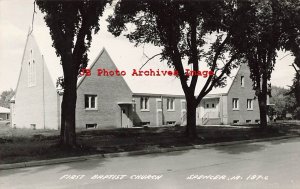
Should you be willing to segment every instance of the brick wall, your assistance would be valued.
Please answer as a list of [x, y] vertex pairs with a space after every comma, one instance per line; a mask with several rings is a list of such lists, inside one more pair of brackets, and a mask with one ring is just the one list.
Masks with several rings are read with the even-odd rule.
[[[135, 102], [136, 105], [135, 112], [133, 112], [133, 117], [134, 125], [141, 125], [141, 122], [150, 122], [150, 126], [155, 126], [163, 124], [165, 125], [169, 121], [175, 121], [175, 122], [180, 124], [181, 122], [181, 100], [185, 99], [183, 98], [185, 97], [178, 97], [170, 95], [169, 96], [165, 95], [163, 96], [162, 101], [162, 111], [157, 111], [158, 109], [157, 101], [162, 99], [160, 95], [150, 95], [144, 94], [146, 95], [134, 95], [133, 98]], [[149, 97], [149, 111], [143, 110], [141, 110], [141, 97]], [[174, 111], [167, 110], [167, 98], [173, 98], [175, 107]], [[159, 121], [157, 120], [158, 118], [159, 116]]]
[[[232, 125], [234, 120], [239, 120], [239, 124], [243, 124], [246, 123], [246, 120], [251, 120], [251, 123], [255, 123], [255, 120], [259, 120], [259, 110], [257, 97], [255, 100], [255, 92], [252, 88], [252, 81], [250, 78], [250, 72], [248, 67], [244, 64], [242, 64], [240, 69], [237, 74], [229, 91], [227, 99], [228, 115], [228, 123]], [[239, 100], [239, 110], [233, 110], [233, 108], [232, 104], [233, 98], [238, 98]], [[247, 110], [247, 99], [252, 99], [253, 101], [253, 110]], [[241, 76], [244, 76], [244, 87], [241, 86]]]
[[[86, 128], [86, 124], [97, 124], [97, 128], [101, 129], [107, 127], [121, 127], [121, 110], [120, 105], [117, 104], [120, 102], [132, 102], [132, 95], [131, 91], [125, 81], [121, 76], [97, 76], [97, 69], [101, 68], [113, 70], [117, 69], [106, 51], [104, 49], [100, 54], [96, 60], [91, 70], [91, 76], [86, 76], [79, 86], [77, 90], [76, 122], [76, 126], [79, 128]], [[97, 95], [97, 103], [98, 107], [97, 110], [85, 110], [84, 94]], [[129, 114], [132, 113], [130, 109]]]

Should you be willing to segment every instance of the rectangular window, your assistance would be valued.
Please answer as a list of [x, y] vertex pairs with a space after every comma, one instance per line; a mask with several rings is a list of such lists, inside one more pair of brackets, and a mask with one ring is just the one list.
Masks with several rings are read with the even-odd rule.
[[247, 110], [253, 110], [253, 100], [251, 99], [247, 99]]
[[182, 110], [186, 110], [186, 101], [185, 100], [181, 100], [181, 108]]
[[86, 124], [86, 129], [93, 128], [97, 128], [97, 123], [92, 123], [94, 124]]
[[244, 87], [244, 76], [241, 76], [241, 87]]
[[149, 97], [141, 97], [140, 101], [141, 99], [140, 104], [140, 108], [141, 110], [145, 110], [149, 111]]
[[233, 98], [232, 102], [232, 106], [233, 110], [239, 110], [239, 99], [237, 98]]
[[246, 120], [246, 123], [250, 124], [251, 122], [251, 120]]
[[157, 110], [163, 111], [162, 110], [162, 102], [161, 98], [157, 98], [156, 101]]
[[239, 124], [239, 120], [233, 120], [233, 124]]
[[167, 110], [170, 111], [174, 111], [175, 109], [175, 107], [174, 102], [175, 102], [174, 98], [167, 98]]
[[132, 99], [132, 111], [135, 112], [136, 110], [136, 103], [135, 99]]
[[97, 95], [85, 95], [85, 109], [97, 109]]

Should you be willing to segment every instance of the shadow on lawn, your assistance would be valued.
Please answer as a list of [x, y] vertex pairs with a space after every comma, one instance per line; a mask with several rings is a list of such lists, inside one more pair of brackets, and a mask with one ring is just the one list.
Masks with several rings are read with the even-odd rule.
[[265, 149], [266, 147], [265, 145], [261, 144], [256, 144], [248, 143], [246, 144], [233, 145], [227, 146], [219, 146], [213, 147], [213, 148], [221, 153], [234, 154], [238, 154], [249, 153], [257, 151], [261, 151]]

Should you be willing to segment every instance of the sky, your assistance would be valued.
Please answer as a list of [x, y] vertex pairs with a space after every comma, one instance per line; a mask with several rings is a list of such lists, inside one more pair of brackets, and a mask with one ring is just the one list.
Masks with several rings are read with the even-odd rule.
[[[15, 90], [21, 65], [22, 57], [26, 41], [26, 37], [30, 27], [32, 27], [32, 17], [34, 8], [33, 4], [34, 0], [0, 0], [0, 93], [5, 90], [9, 90], [11, 88]], [[44, 57], [49, 70], [54, 80], [58, 76], [62, 75], [61, 67], [59, 63], [59, 58], [55, 55], [55, 50], [52, 46], [52, 41], [47, 27], [43, 19], [43, 14], [39, 11], [36, 5], [36, 12], [33, 27], [34, 34]], [[271, 81], [272, 85], [288, 88], [288, 86], [292, 85], [292, 81], [295, 71], [290, 65], [293, 63], [294, 58], [287, 52], [279, 52], [278, 55], [275, 69], [272, 74]], [[116, 39], [107, 31], [105, 19], [101, 19], [100, 25], [101, 29], [99, 33], [93, 37], [92, 45], [88, 54], [91, 63], [94, 60], [105, 44], [110, 44], [111, 41], [117, 41], [124, 42], [125, 38], [123, 37]], [[104, 17], [112, 13], [112, 7], [109, 7], [104, 14]]]

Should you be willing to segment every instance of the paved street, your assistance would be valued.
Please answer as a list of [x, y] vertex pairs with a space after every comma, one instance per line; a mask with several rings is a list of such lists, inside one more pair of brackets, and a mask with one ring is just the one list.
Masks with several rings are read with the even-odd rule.
[[130, 189], [135, 188], [159, 188], [163, 189], [196, 188], [259, 188], [283, 188], [287, 189], [300, 188], [300, 138], [227, 146], [213, 147], [208, 149], [181, 151], [162, 154], [153, 154], [137, 156], [100, 159], [91, 160], [82, 162], [18, 169], [0, 171], [0, 189], [21, 188], [37, 189], [52, 188], [103, 188], [107, 189], [112, 188], [126, 188]]

